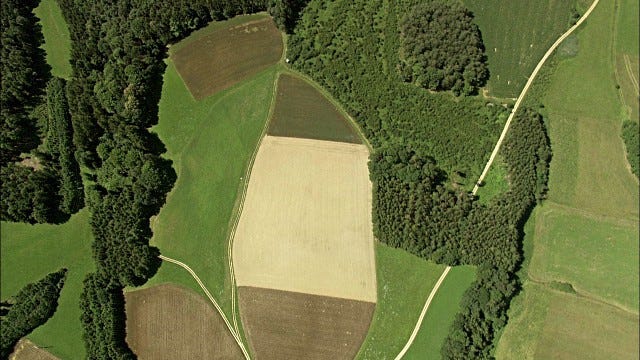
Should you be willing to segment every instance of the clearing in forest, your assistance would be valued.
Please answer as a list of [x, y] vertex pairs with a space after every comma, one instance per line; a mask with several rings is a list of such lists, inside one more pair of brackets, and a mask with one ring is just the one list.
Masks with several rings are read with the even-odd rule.
[[360, 144], [361, 140], [357, 132], [345, 117], [320, 91], [302, 79], [291, 75], [283, 74], [278, 78], [277, 97], [277, 102], [269, 125], [268, 134], [275, 136], [307, 138], [322, 140], [337, 141]]
[[161, 285], [125, 293], [127, 321], [127, 342], [136, 355], [142, 359], [244, 359], [240, 349], [219, 315], [207, 300], [192, 291], [171, 285]]
[[252, 76], [274, 64], [282, 57], [283, 47], [281, 34], [270, 17], [252, 17], [247, 21], [238, 24], [238, 20], [223, 22], [214, 22], [209, 27], [195, 33], [170, 50], [171, 57], [175, 64], [177, 69], [193, 97], [198, 100], [230, 87], [239, 82]]
[[233, 257], [238, 285], [266, 288], [374, 302], [376, 297], [375, 265], [371, 216], [371, 185], [367, 168], [368, 152], [366, 146], [343, 143], [303, 139], [266, 136], [263, 140], [254, 163], [243, 209], [235, 236]]

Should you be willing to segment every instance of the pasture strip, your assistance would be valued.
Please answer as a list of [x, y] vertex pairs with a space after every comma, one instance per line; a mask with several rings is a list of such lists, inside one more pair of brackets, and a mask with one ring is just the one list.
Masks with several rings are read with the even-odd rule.
[[240, 198], [239, 198], [232, 227], [227, 240], [228, 265], [230, 270], [231, 292], [232, 318], [235, 330], [239, 333], [236, 311], [236, 287], [235, 272], [233, 262], [233, 242], [242, 211], [243, 209], [252, 169], [260, 146], [269, 126], [269, 123], [275, 107], [279, 76], [276, 76], [274, 83], [272, 101], [271, 99], [269, 114], [265, 122], [258, 142], [253, 152], [246, 168], [245, 173], [240, 186], [241, 186]]
[[221, 308], [213, 297], [209, 291], [204, 285], [198, 276], [189, 266], [184, 263], [160, 254], [159, 258], [164, 261], [168, 261], [181, 267], [188, 271], [196, 281], [201, 288], [205, 293], [220, 315], [242, 351], [245, 359], [249, 360], [251, 359], [244, 345], [225, 315]]
[[[565, 39], [576, 29], [582, 24], [596, 7], [600, 0], [595, 0], [590, 7], [575, 25], [562, 35], [551, 47], [540, 61], [530, 76], [525, 86], [519, 96], [511, 112], [498, 141], [481, 175], [473, 189], [472, 194], [475, 195], [479, 188], [479, 184], [482, 182], [495, 158], [505, 137], [511, 122], [523, 99], [537, 74], [548, 58], [559, 45]], [[407, 349], [410, 347], [415, 337], [421, 326], [424, 315], [427, 311], [432, 298], [440, 284], [445, 278], [451, 267], [448, 266], [444, 271], [442, 276], [427, 300], [420, 317], [405, 347]], [[395, 359], [398, 360], [402, 358], [406, 352], [405, 348]]]

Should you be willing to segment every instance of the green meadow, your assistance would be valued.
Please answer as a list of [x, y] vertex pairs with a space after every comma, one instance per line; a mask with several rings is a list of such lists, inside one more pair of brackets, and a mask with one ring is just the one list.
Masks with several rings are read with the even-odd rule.
[[[253, 78], [196, 103], [170, 61], [165, 74], [159, 113], [159, 124], [153, 128], [167, 148], [166, 157], [172, 160], [178, 179], [159, 215], [153, 221], [154, 236], [151, 243], [159, 248], [162, 254], [186, 262], [199, 276], [224, 309], [230, 314], [230, 286], [227, 262], [227, 241], [246, 169], [260, 138], [268, 118], [276, 72], [276, 68], [270, 68]], [[166, 282], [176, 282], [201, 292], [196, 284], [183, 269], [174, 270], [175, 265], [164, 263], [157, 275], [152, 278], [146, 286]]]
[[40, 20], [45, 42], [43, 47], [46, 52], [46, 58], [47, 62], [51, 67], [51, 71], [54, 76], [58, 76], [67, 79], [71, 77], [71, 66], [69, 61], [71, 48], [71, 43], [69, 31], [59, 6], [55, 0], [41, 0], [39, 5], [35, 10], [35, 14]]
[[[393, 359], [403, 348], [415, 326], [423, 306], [430, 293], [432, 288], [444, 270], [445, 266], [426, 261], [399, 249], [395, 249], [380, 243], [376, 242], [376, 263], [378, 295], [374, 316], [367, 336], [358, 354], [356, 359]], [[425, 328], [431, 326], [425, 320], [421, 326]], [[445, 335], [449, 328], [443, 330]]]
[[463, 0], [464, 4], [474, 13], [476, 23], [481, 30], [489, 65], [490, 79], [487, 85], [489, 95], [502, 98], [516, 98], [524, 86], [528, 77], [544, 54], [560, 35], [566, 31], [570, 25], [571, 9], [574, 4], [573, 0], [538, 0], [534, 1], [522, 0], [509, 1], [497, 0]]
[[[551, 162], [548, 200], [537, 208], [525, 229], [525, 260], [520, 275], [524, 282], [524, 289], [514, 301], [509, 313], [510, 320], [497, 345], [496, 355], [497, 359], [542, 359], [559, 358], [594, 359], [623, 359], [638, 358], [638, 251], [638, 183], [629, 170], [620, 133], [624, 110], [624, 101], [616, 86], [613, 32], [619, 30], [615, 37], [629, 39], [629, 28], [621, 33], [614, 1], [601, 1], [591, 16], [577, 32], [577, 51], [574, 56], [558, 56], [552, 63], [554, 67], [546, 79], [541, 99], [554, 155]], [[620, 14], [633, 9], [629, 1], [618, 1]]]
[[92, 233], [88, 222], [89, 214], [86, 209], [72, 216], [68, 222], [60, 225], [40, 224], [34, 225], [2, 222], [0, 231], [2, 260], [0, 264], [0, 279], [1, 289], [0, 298], [5, 299], [15, 294], [28, 283], [34, 282], [61, 268], [68, 268], [67, 277], [59, 301], [56, 313], [43, 325], [37, 328], [27, 337], [36, 344], [62, 359], [82, 358], [85, 354], [80, 318], [79, 297], [83, 287], [82, 282], [86, 274], [95, 270], [91, 253]]

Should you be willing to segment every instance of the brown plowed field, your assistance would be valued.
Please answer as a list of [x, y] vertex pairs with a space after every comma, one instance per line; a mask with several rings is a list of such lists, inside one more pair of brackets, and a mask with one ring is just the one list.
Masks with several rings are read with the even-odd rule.
[[256, 360], [315, 359], [353, 359], [358, 351], [366, 335], [375, 307], [375, 303], [268, 289], [249, 287], [239, 287], [238, 294], [241, 318]]
[[48, 352], [36, 346], [35, 344], [28, 340], [23, 338], [16, 345], [13, 352], [8, 359], [13, 360], [57, 360], [59, 359]]
[[246, 197], [234, 239], [233, 261], [238, 286], [250, 286], [372, 302], [376, 301], [377, 291], [371, 215], [371, 185], [367, 167], [368, 149], [363, 145], [295, 138], [266, 136], [261, 143], [251, 174]]
[[217, 29], [182, 46], [171, 55], [177, 69], [193, 97], [198, 100], [227, 88], [265, 69], [281, 59], [283, 48], [282, 37], [271, 18], [266, 18]]
[[292, 75], [282, 74], [278, 80], [276, 105], [268, 129], [268, 135], [305, 138], [353, 143], [358, 144], [362, 143], [361, 139], [350, 123], [326, 97], [311, 85], [302, 79]]
[[219, 315], [204, 298], [193, 292], [173, 285], [160, 285], [154, 287], [125, 293], [127, 322], [127, 342], [139, 359], [243, 359], [243, 355]]

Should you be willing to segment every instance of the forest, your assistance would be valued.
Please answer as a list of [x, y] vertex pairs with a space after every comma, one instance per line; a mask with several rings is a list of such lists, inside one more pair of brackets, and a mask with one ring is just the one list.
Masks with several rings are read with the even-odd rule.
[[0, 327], [2, 330], [0, 333], [0, 358], [7, 359], [12, 352], [14, 347], [19, 340], [33, 331], [34, 329], [43, 324], [55, 313], [60, 292], [63, 288], [67, 270], [61, 268], [59, 271], [49, 274], [37, 282], [28, 284], [10, 299], [3, 299], [0, 308]]
[[[457, 65], [444, 72], [435, 90], [415, 83], [420, 71], [429, 71], [415, 65], [453, 50], [437, 48], [433, 54], [416, 51], [413, 58], [405, 56], [416, 43], [408, 34], [423, 21], [406, 15], [418, 1], [405, 0], [392, 4], [379, 1], [315, 0], [308, 2], [280, 0], [163, 1], [57, 0], [70, 30], [72, 76], [68, 82], [50, 76], [41, 50], [42, 36], [32, 11], [37, 1], [2, 1], [2, 157], [2, 220], [58, 223], [85, 205], [89, 208], [94, 239], [92, 246], [96, 270], [86, 277], [80, 303], [88, 359], [136, 358], [125, 342], [123, 287], [143, 285], [157, 271], [159, 250], [148, 243], [152, 235], [149, 218], [158, 213], [177, 177], [171, 162], [161, 156], [165, 150], [158, 136], [147, 130], [158, 122], [158, 107], [167, 46], [212, 21], [269, 9], [282, 29], [290, 33], [288, 55], [294, 68], [311, 76], [341, 101], [356, 120], [375, 149], [369, 162], [374, 189], [374, 230], [379, 240], [440, 263], [478, 265], [478, 278], [466, 294], [462, 309], [441, 352], [446, 359], [489, 358], [494, 334], [505, 324], [509, 301], [519, 287], [515, 275], [521, 256], [520, 244], [522, 226], [535, 202], [544, 196], [550, 152], [542, 118], [531, 109], [519, 114], [501, 152], [509, 169], [510, 190], [487, 206], [479, 205], [467, 191], [481, 172], [509, 110], [478, 97], [467, 96], [486, 81], [481, 39], [470, 15], [462, 8], [434, 0], [418, 10], [464, 17], [459, 30], [464, 51]], [[428, 30], [440, 35], [449, 22], [431, 22]], [[24, 165], [25, 158], [38, 159], [42, 169]], [[410, 63], [410, 78], [398, 70]], [[433, 35], [415, 33], [416, 38]]]
[[639, 134], [640, 130], [637, 122], [635, 122], [628, 120], [624, 120], [622, 128], [622, 138], [625, 144], [627, 155], [627, 159], [630, 165], [631, 170], [635, 175], [636, 177], [640, 177], [640, 136]]

